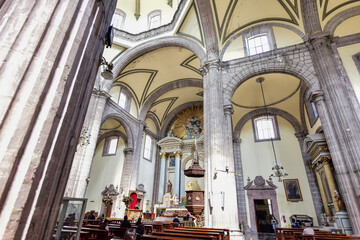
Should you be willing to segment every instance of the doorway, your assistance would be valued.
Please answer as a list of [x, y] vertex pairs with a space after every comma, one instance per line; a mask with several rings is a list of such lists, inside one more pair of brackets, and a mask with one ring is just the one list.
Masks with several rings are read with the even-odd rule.
[[256, 220], [257, 232], [272, 233], [273, 233], [273, 230], [271, 222], [272, 211], [271, 200], [269, 199], [254, 199], [255, 211]]

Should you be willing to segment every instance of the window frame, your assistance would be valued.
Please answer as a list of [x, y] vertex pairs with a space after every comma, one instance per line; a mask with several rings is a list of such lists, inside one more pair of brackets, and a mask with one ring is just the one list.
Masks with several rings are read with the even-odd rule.
[[[143, 151], [143, 157], [144, 159], [149, 161], [152, 162], [153, 148], [153, 144], [154, 140], [149, 134], [145, 134], [144, 146]], [[145, 154], [147, 150], [146, 145], [147, 141], [147, 137], [151, 140], [149, 152], [149, 157], [148, 159], [146, 155], [145, 157]]]
[[262, 27], [257, 26], [249, 29], [243, 34], [243, 45], [245, 49], [245, 51], [244, 51], [246, 56], [254, 56], [262, 53], [258, 53], [251, 55], [250, 54], [250, 50], [249, 46], [248, 39], [251, 38], [255, 37], [259, 35], [266, 35], [267, 37], [269, 48], [269, 50], [265, 52], [261, 52], [264, 53], [268, 52], [275, 49], [276, 49], [276, 44], [274, 35], [273, 30], [271, 26], [260, 26]]
[[256, 142], [260, 142], [271, 141], [271, 139], [272, 138], [263, 139], [259, 139], [259, 136], [257, 127], [256, 123], [257, 119], [261, 118], [265, 118], [267, 117], [273, 119], [272, 123], [275, 137], [273, 138], [272, 139], [274, 141], [281, 140], [280, 135], [278, 123], [277, 119], [277, 115], [273, 114], [260, 114], [262, 115], [258, 115], [252, 118], [253, 131], [254, 135], [254, 141]]
[[[161, 26], [161, 10], [155, 10], [149, 13], [147, 18], [148, 20], [148, 30], [151, 30], [157, 28]], [[151, 19], [156, 16], [159, 16], [159, 25], [154, 27], [151, 27]]]
[[[111, 136], [110, 136], [105, 139], [105, 143], [104, 144], [102, 156], [113, 156], [117, 154], [117, 152], [119, 141], [119, 136], [113, 135]], [[109, 153], [111, 142], [114, 139], [118, 140], [117, 141], [116, 148], [114, 153]]]
[[360, 75], [360, 52], [357, 53], [352, 56], [352, 57], [356, 67]]
[[[307, 114], [311, 129], [313, 127], [319, 118], [319, 115], [316, 104], [315, 102], [311, 100], [310, 92], [308, 91], [305, 98], [305, 107]], [[315, 112], [314, 110], [315, 107]], [[316, 115], [315, 113], [316, 110]]]
[[[122, 86], [120, 88], [119, 95], [117, 101], [117, 103], [120, 107], [129, 112], [132, 98], [132, 96], [128, 89]], [[124, 108], [120, 106], [119, 102], [120, 100], [121, 94], [122, 94], [126, 96], [126, 101], [125, 106]]]

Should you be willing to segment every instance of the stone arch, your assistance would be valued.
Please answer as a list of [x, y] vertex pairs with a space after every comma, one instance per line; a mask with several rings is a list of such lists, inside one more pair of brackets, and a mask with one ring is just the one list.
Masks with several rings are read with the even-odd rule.
[[113, 119], [121, 123], [121, 124], [124, 128], [127, 136], [127, 147], [130, 148], [134, 148], [134, 136], [133, 131], [131, 127], [121, 116], [117, 114], [112, 113], [103, 117], [101, 124], [102, 127], [102, 125], [106, 120]]
[[177, 80], [163, 85], [160, 87], [153, 93], [151, 95], [146, 101], [143, 106], [140, 113], [139, 118], [141, 120], [145, 119], [145, 117], [150, 109], [154, 101], [167, 92], [178, 88], [189, 87], [203, 87], [203, 81], [199, 79], [180, 79], [182, 80]]
[[360, 15], [360, 6], [356, 6], [345, 10], [337, 14], [332, 18], [328, 21], [324, 28], [324, 32], [328, 33], [331, 35], [333, 35], [337, 27], [344, 21], [350, 18], [355, 16]]
[[[305, 64], [302, 62], [293, 60], [289, 60], [285, 59], [289, 56], [282, 55], [279, 52], [278, 56], [274, 55], [272, 58], [268, 56], [268, 60], [260, 61], [249, 62], [240, 66], [233, 70], [235, 73], [231, 78], [230, 82], [226, 86], [224, 90], [224, 104], [231, 104], [231, 99], [236, 89], [243, 83], [250, 78], [258, 75], [270, 73], [282, 73], [292, 75], [298, 78], [312, 91], [320, 88], [318, 80], [316, 76], [315, 70], [312, 64]], [[306, 58], [311, 56], [303, 56]], [[277, 58], [281, 55], [280, 59]]]
[[125, 143], [125, 146], [128, 147], [127, 140], [127, 135], [122, 132], [118, 130], [113, 130], [109, 131], [101, 135], [100, 134], [97, 141], [97, 145], [96, 143], [97, 146], [100, 142], [108, 137], [113, 136], [118, 136], [122, 138]]
[[158, 122], [156, 118], [152, 113], [148, 113], [145, 118], [145, 120], [148, 118], [152, 120], [154, 122], [156, 129], [157, 132], [156, 133], [158, 136], [160, 129], [160, 127]]
[[245, 124], [254, 117], [267, 113], [280, 116], [287, 120], [293, 127], [296, 133], [304, 132], [305, 129], [303, 127], [297, 119], [292, 115], [286, 111], [280, 109], [274, 108], [270, 108], [264, 109], [266, 108], [261, 108], [252, 111], [244, 115], [236, 125], [233, 134], [234, 137], [239, 137], [242, 129]]
[[186, 37], [178, 36], [172, 36], [168, 37], [163, 37], [159, 38], [155, 41], [152, 39], [137, 46], [131, 49], [126, 51], [113, 61], [114, 68], [113, 70], [114, 76], [118, 76], [123, 69], [132, 61], [137, 58], [151, 51], [162, 48], [169, 47], [182, 47], [187, 49], [195, 53], [199, 59], [201, 64], [202, 65], [206, 59], [206, 54], [204, 50], [201, 45], [194, 40], [190, 39]]
[[199, 101], [195, 101], [193, 102], [189, 102], [181, 105], [177, 107], [169, 113], [164, 122], [162, 126], [159, 134], [160, 138], [166, 137], [168, 126], [173, 119], [175, 118], [176, 114], [189, 107], [194, 106], [203, 106], [203, 102]]
[[289, 30], [297, 34], [299, 37], [305, 41], [307, 40], [307, 38], [306, 34], [301, 31], [297, 28], [287, 24], [274, 22], [275, 23], [265, 23], [253, 26], [235, 34], [229, 38], [225, 45], [221, 51], [220, 55], [220, 59], [223, 59], [223, 57], [227, 49], [231, 44], [234, 40], [247, 33], [259, 28], [267, 28], [275, 26], [276, 27], [281, 27]]

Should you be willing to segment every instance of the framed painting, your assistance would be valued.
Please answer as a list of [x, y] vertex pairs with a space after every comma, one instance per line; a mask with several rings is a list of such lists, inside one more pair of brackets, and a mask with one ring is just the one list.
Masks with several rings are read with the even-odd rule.
[[301, 190], [300, 188], [298, 179], [283, 179], [284, 186], [285, 190], [286, 198], [287, 196], [287, 201], [292, 201], [296, 202], [299, 201], [303, 201]]

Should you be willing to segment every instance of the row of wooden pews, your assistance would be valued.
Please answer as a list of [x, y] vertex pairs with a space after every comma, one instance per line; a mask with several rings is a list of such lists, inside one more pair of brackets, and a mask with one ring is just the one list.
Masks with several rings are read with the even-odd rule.
[[150, 234], [144, 234], [141, 238], [145, 240], [150, 239], [158, 239], [171, 240], [178, 239], [176, 240], [188, 239], [215, 240], [229, 240], [229, 230], [227, 229], [208, 228], [200, 227], [176, 227], [173, 229], [165, 229], [162, 231], [154, 231]]
[[304, 235], [303, 232], [304, 229], [300, 228], [276, 228], [276, 239], [279, 240], [338, 240], [345, 239], [360, 240], [360, 237], [356, 236], [346, 236], [345, 234], [339, 233], [333, 233], [331, 232], [318, 229], [314, 229], [314, 235]]

